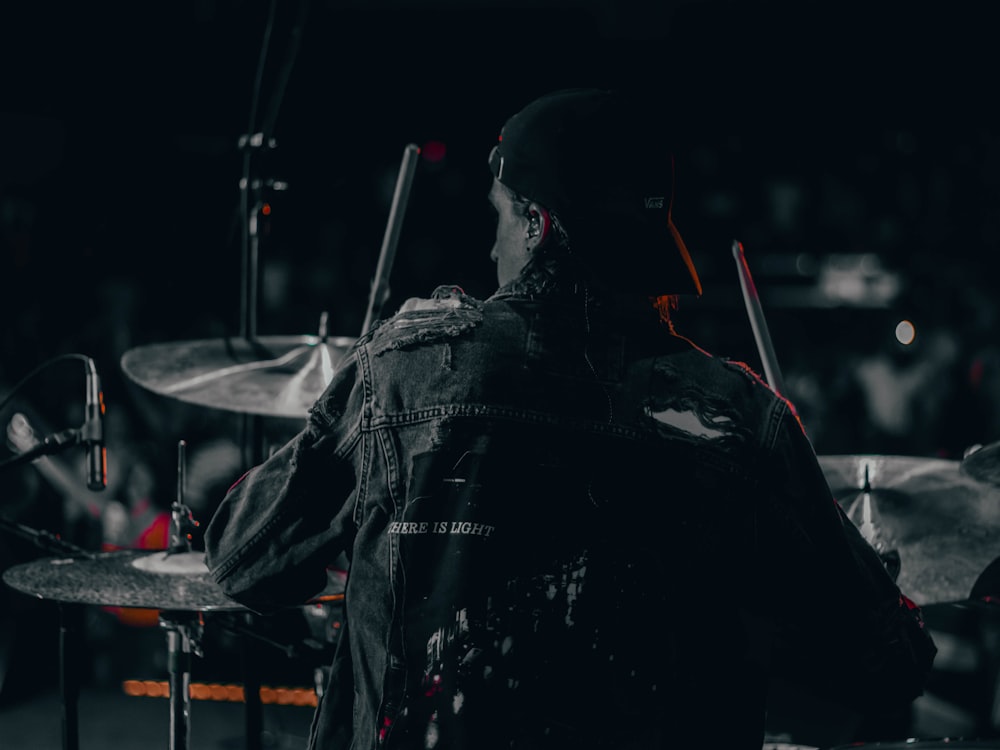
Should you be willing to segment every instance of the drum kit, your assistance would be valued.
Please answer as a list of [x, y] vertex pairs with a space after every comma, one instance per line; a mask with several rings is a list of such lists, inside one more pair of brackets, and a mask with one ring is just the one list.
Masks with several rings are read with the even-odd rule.
[[[817, 458], [838, 503], [887, 563], [902, 589], [920, 606], [964, 602], [977, 587], [985, 570], [1000, 556], [1000, 485], [997, 468], [1000, 444], [972, 448], [962, 461], [889, 455], [822, 455]], [[4, 582], [17, 591], [62, 605], [63, 649], [71, 647], [73, 609], [80, 604], [160, 610], [160, 625], [167, 631], [171, 691], [171, 749], [188, 747], [190, 707], [189, 688], [191, 651], [197, 652], [202, 613], [246, 611], [223, 593], [210, 577], [202, 553], [190, 549], [191, 517], [183, 499], [184, 441], [178, 450], [178, 498], [172, 508], [172, 532], [170, 548], [162, 551], [132, 550], [95, 554], [76, 549], [53, 535], [4, 522], [6, 530], [30, 539], [51, 553], [49, 557], [11, 567], [3, 575]], [[130, 378], [148, 390], [190, 403], [263, 417], [304, 418], [354, 339], [327, 339], [321, 332], [319, 336], [267, 337], [251, 341], [210, 340], [141, 346], [124, 354], [121, 367]], [[73, 702], [76, 688], [71, 673], [62, 674], [64, 689], [65, 746], [76, 747]], [[342, 600], [345, 577], [338, 577], [312, 601]], [[926, 741], [917, 747], [937, 748]]]
[[[56, 535], [0, 517], [0, 530], [27, 540], [49, 556], [10, 567], [2, 573], [4, 584], [25, 595], [58, 604], [60, 624], [60, 674], [63, 750], [79, 750], [77, 703], [79, 688], [74, 659], [80, 625], [79, 607], [90, 605], [158, 611], [159, 625], [166, 630], [170, 691], [170, 750], [186, 750], [190, 745], [190, 674], [192, 650], [198, 655], [205, 613], [253, 613], [227, 597], [211, 578], [202, 553], [191, 548], [192, 531], [197, 525], [184, 499], [185, 441], [178, 445], [178, 493], [171, 509], [171, 539], [166, 550], [129, 550], [95, 553], [79, 548]], [[256, 331], [256, 209], [246, 239], [241, 306], [243, 317], [240, 337], [143, 345], [127, 351], [120, 359], [121, 370], [131, 381], [152, 393], [191, 405], [240, 414], [257, 421], [268, 418], [302, 420], [333, 377], [336, 367], [357, 339], [349, 336], [327, 336], [327, 315], [322, 314], [317, 335], [259, 336]], [[362, 334], [371, 328], [388, 296], [388, 281], [405, 203], [416, 167], [417, 145], [405, 146]], [[78, 430], [65, 430], [0, 463], [0, 468], [31, 461], [100, 434], [99, 415], [88, 413], [88, 423]], [[247, 674], [244, 684], [247, 749], [258, 750], [262, 744], [261, 704], [254, 674]], [[302, 606], [342, 603], [346, 586], [346, 570], [330, 568], [327, 586]], [[254, 638], [253, 627], [230, 625], [233, 632]], [[92, 359], [80, 355], [68, 355], [86, 359], [95, 382]]]
[[[818, 460], [836, 499], [894, 573], [902, 590], [921, 606], [967, 601], [985, 571], [1000, 555], [1000, 443], [971, 449], [961, 461], [886, 455], [821, 455]], [[0, 530], [26, 538], [50, 554], [44, 558], [10, 567], [2, 575], [5, 584], [24, 594], [60, 605], [62, 653], [72, 649], [77, 607], [91, 605], [159, 610], [161, 626], [166, 630], [170, 681], [170, 750], [186, 750], [190, 740], [190, 655], [197, 650], [203, 613], [247, 611], [224, 594], [211, 578], [201, 553], [190, 548], [192, 518], [183, 498], [184, 442], [180, 442], [178, 461], [178, 499], [173, 505], [171, 543], [167, 549], [90, 553], [51, 534], [1, 519]], [[316, 336], [257, 336], [250, 316], [241, 337], [144, 345], [126, 352], [120, 362], [124, 374], [138, 385], [154, 393], [197, 406], [225, 410], [255, 417], [304, 419], [356, 338], [327, 336], [325, 315]], [[364, 326], [367, 330], [386, 295], [385, 286], [398, 233], [400, 211], [413, 173], [416, 146], [407, 146]], [[63, 749], [78, 749], [75, 703], [79, 686], [68, 659], [62, 663]], [[336, 601], [343, 598], [345, 577], [337, 574], [313, 601]], [[770, 349], [762, 317], [748, 296], [748, 308], [759, 342]], [[925, 741], [904, 745], [932, 750], [946, 745]], [[259, 707], [250, 691], [245, 694], [248, 712]], [[780, 384], [779, 373], [773, 363], [767, 373]], [[259, 734], [246, 738], [252, 749], [259, 740]], [[243, 310], [253, 310], [253, 300], [244, 299]], [[899, 745], [876, 743], [881, 748]]]

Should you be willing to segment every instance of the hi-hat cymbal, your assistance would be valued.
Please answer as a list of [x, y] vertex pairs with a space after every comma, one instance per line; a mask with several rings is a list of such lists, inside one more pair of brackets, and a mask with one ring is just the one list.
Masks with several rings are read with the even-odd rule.
[[[4, 571], [3, 580], [13, 588], [43, 600], [117, 607], [182, 611], [245, 611], [245, 607], [227, 597], [211, 577], [201, 551], [125, 550], [74, 557], [52, 557], [13, 566]], [[343, 601], [346, 588], [347, 570], [327, 568], [327, 586], [303, 604]]]
[[[819, 463], [837, 500], [866, 537], [873, 532], [880, 552], [894, 551], [899, 553], [900, 567], [897, 582], [903, 592], [919, 605], [959, 602], [968, 599], [977, 579], [990, 563], [1000, 555], [1000, 489], [979, 481], [963, 472], [959, 461], [942, 459], [884, 455], [819, 455]], [[867, 509], [865, 502], [866, 479], [869, 490]]]
[[346, 337], [293, 336], [261, 336], [250, 340], [239, 337], [143, 345], [127, 351], [121, 358], [122, 371], [133, 381], [152, 392], [196, 405], [254, 415], [284, 418], [304, 418], [315, 401], [324, 391], [340, 361], [357, 339]]
[[91, 557], [47, 558], [13, 566], [4, 572], [3, 579], [10, 587], [43, 600], [133, 608], [185, 611], [240, 610], [246, 609], [227, 597], [211, 577], [204, 561], [204, 552], [180, 552], [127, 550], [95, 554]]

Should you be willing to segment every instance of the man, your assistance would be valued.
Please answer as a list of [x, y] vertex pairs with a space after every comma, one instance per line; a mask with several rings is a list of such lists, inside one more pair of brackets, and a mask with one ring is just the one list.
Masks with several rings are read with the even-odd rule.
[[415, 300], [360, 339], [314, 406], [304, 431], [232, 487], [206, 530], [207, 562], [227, 594], [259, 613], [304, 601], [326, 584], [324, 568], [344, 549], [351, 560], [345, 600], [351, 654], [332, 674], [353, 684], [352, 706], [338, 725], [334, 701], [319, 707], [311, 742], [321, 747], [326, 732], [352, 735], [352, 748], [559, 748], [762, 747], [769, 669], [868, 712], [894, 711], [920, 694], [935, 651], [916, 611], [836, 504], [793, 409], [744, 366], [713, 357], [673, 331], [668, 315], [677, 294], [700, 294], [699, 277], [671, 218], [672, 165], [650, 110], [607, 91], [567, 90], [540, 97], [506, 122], [490, 158], [499, 290], [484, 302], [443, 286], [428, 300]]

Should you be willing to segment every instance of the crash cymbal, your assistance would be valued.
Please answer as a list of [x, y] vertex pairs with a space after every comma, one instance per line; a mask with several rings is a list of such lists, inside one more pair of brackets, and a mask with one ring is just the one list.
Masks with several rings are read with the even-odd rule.
[[[963, 472], [959, 461], [942, 459], [884, 455], [819, 455], [819, 462], [835, 497], [851, 519], [882, 554], [896, 552], [899, 556], [898, 584], [903, 593], [920, 605], [959, 602], [968, 598], [978, 577], [1000, 553], [1000, 490]], [[867, 508], [865, 500], [865, 487], [869, 488]]]
[[961, 470], [975, 479], [995, 485], [1000, 486], [1000, 441], [982, 445], [976, 445], [967, 450], [961, 462]]
[[241, 610], [246, 609], [227, 597], [210, 576], [202, 552], [180, 552], [127, 550], [96, 554], [90, 557], [47, 558], [13, 566], [4, 572], [3, 579], [10, 587], [43, 600], [134, 608], [187, 611]]
[[152, 392], [191, 404], [252, 415], [286, 418], [303, 418], [329, 382], [337, 365], [356, 340], [349, 337], [291, 336], [261, 336], [250, 340], [240, 337], [143, 345], [127, 351], [121, 358], [122, 370], [131, 380]]

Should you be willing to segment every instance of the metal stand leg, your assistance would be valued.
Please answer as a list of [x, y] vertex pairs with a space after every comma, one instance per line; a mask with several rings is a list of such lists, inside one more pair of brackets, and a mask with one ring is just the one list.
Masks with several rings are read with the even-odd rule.
[[172, 613], [160, 612], [160, 623], [167, 631], [169, 684], [170, 688], [170, 721], [169, 744], [170, 750], [188, 750], [190, 743], [190, 684], [192, 640], [193, 627], [197, 622], [197, 615], [192, 613]]
[[[244, 678], [245, 720], [245, 730], [247, 746], [247, 750], [261, 750], [263, 729], [262, 708], [260, 693], [261, 685], [258, 672], [256, 668], [250, 636], [244, 633], [241, 640], [242, 658], [242, 666]], [[252, 615], [248, 613], [245, 617], [247, 627], [252, 630]]]
[[62, 702], [62, 737], [64, 750], [79, 750], [78, 706], [79, 689], [78, 658], [78, 642], [81, 617], [81, 608], [75, 604], [59, 604], [60, 628], [60, 687]]

